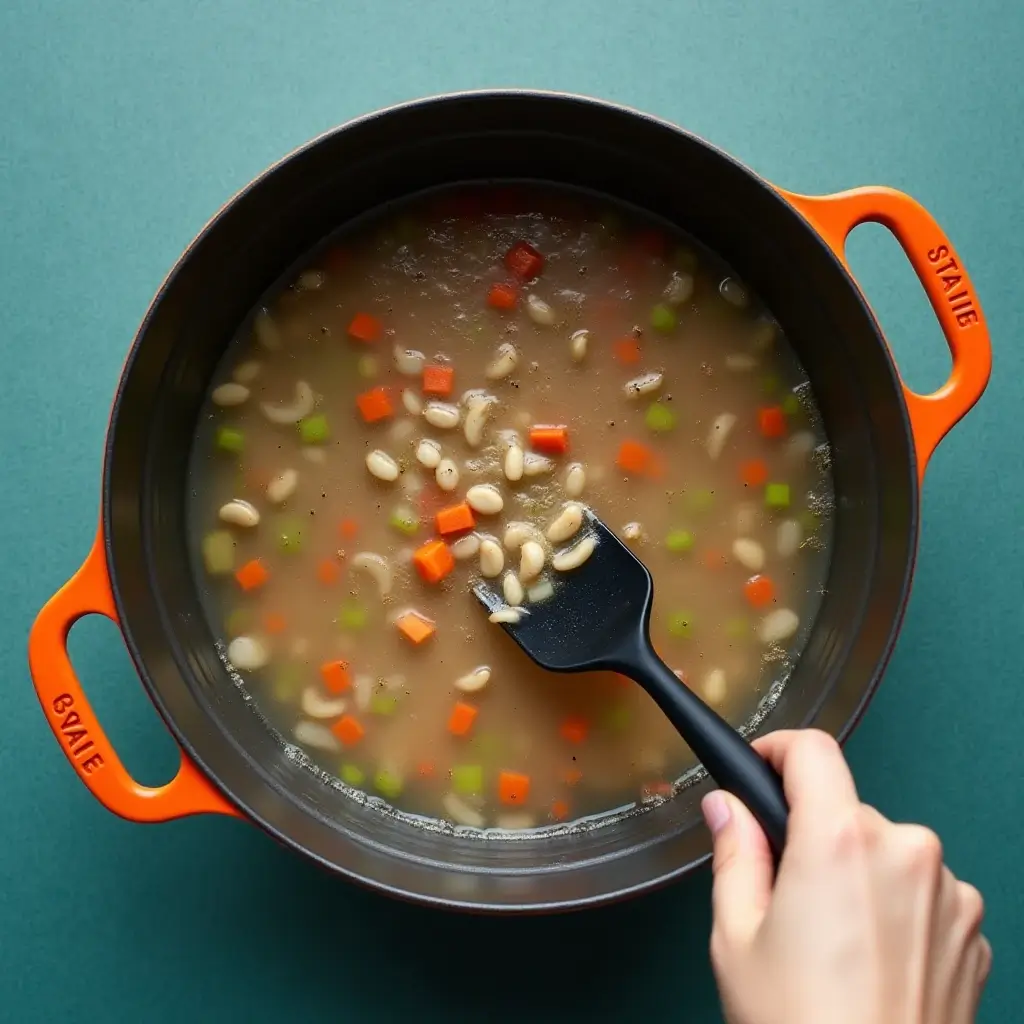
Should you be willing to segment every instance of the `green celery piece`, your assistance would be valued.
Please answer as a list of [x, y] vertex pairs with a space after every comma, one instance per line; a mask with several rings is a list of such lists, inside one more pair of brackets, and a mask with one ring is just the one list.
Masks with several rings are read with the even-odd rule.
[[365, 355], [359, 358], [357, 364], [357, 371], [360, 377], [367, 379], [375, 379], [379, 371], [377, 360], [373, 356]]
[[800, 415], [803, 411], [803, 407], [798, 397], [793, 393], [789, 393], [781, 400], [781, 406], [783, 413], [787, 416], [792, 417]]
[[222, 426], [217, 429], [215, 441], [218, 448], [223, 451], [232, 454], [239, 454], [243, 452], [245, 445], [244, 435], [242, 431], [231, 427]]
[[364, 771], [357, 765], [350, 763], [341, 764], [339, 775], [340, 779], [351, 787], [361, 787], [365, 782], [366, 776]]
[[668, 550], [674, 553], [683, 553], [692, 549], [694, 545], [694, 537], [689, 531], [682, 529], [670, 531], [666, 538], [665, 543]]
[[283, 553], [292, 554], [298, 553], [302, 548], [303, 537], [301, 524], [299, 520], [289, 519], [278, 523], [276, 528], [278, 547]]
[[473, 764], [465, 764], [452, 767], [452, 786], [455, 791], [463, 795], [479, 795], [483, 789], [483, 769], [481, 765]]
[[398, 706], [398, 697], [393, 694], [387, 693], [379, 693], [372, 696], [369, 709], [372, 714], [386, 716], [393, 715]]
[[204, 537], [202, 544], [202, 554], [205, 568], [210, 575], [222, 575], [230, 572], [234, 569], [235, 555], [235, 543], [234, 538], [228, 530], [217, 530], [209, 533]]
[[708, 489], [697, 489], [690, 494], [689, 499], [690, 506], [696, 511], [706, 511], [710, 509], [714, 503], [714, 493]]
[[366, 607], [357, 600], [349, 600], [342, 604], [338, 611], [337, 622], [342, 629], [354, 631], [361, 630], [367, 625], [369, 616]]
[[272, 694], [275, 700], [282, 703], [293, 700], [297, 694], [303, 680], [303, 671], [297, 664], [285, 664], [279, 666], [272, 680], [271, 686]]
[[667, 624], [668, 631], [671, 636], [678, 639], [682, 639], [689, 638], [692, 633], [693, 621], [692, 616], [685, 612], [679, 611], [673, 613], [668, 617]]
[[326, 416], [318, 414], [299, 421], [299, 429], [301, 440], [307, 444], [321, 444], [329, 439], [329, 428]]
[[661, 433], [670, 431], [675, 428], [677, 420], [676, 414], [663, 403], [655, 401], [647, 409], [645, 419], [647, 427], [654, 432]]
[[408, 505], [400, 505], [393, 510], [389, 519], [389, 523], [394, 529], [407, 536], [414, 535], [419, 529], [420, 521], [415, 512]]
[[610, 709], [606, 714], [603, 721], [606, 728], [614, 732], [622, 732], [628, 729], [632, 719], [632, 715], [630, 710], [627, 706], [623, 705]]
[[392, 770], [382, 768], [377, 771], [374, 777], [374, 787], [380, 794], [388, 799], [396, 799], [401, 793], [405, 784], [402, 777]]
[[667, 304], [659, 304], [653, 307], [650, 316], [650, 322], [652, 327], [656, 330], [662, 333], [670, 333], [676, 328], [678, 321], [676, 314]]
[[790, 504], [790, 488], [788, 484], [782, 483], [770, 483], [765, 486], [764, 499], [766, 507], [770, 509], [779, 510], [788, 508]]

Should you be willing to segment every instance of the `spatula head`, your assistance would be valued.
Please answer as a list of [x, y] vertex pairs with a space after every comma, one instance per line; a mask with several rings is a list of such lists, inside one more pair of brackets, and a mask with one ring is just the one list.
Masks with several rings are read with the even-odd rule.
[[[585, 509], [582, 528], [565, 547], [573, 547], [589, 535], [597, 541], [592, 555], [578, 568], [563, 572], [547, 569], [555, 590], [552, 596], [541, 602], [525, 604], [518, 622], [500, 624], [533, 660], [549, 671], [575, 672], [599, 669], [618, 669], [622, 662], [620, 655], [633, 650], [647, 631], [653, 590], [650, 572], [597, 516]], [[473, 591], [490, 614], [506, 607], [500, 586], [482, 582]]]

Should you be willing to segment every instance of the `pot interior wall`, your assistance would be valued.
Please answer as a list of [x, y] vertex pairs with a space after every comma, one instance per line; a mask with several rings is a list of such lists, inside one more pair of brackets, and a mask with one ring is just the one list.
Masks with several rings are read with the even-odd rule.
[[838, 509], [830, 585], [808, 647], [765, 726], [771, 728], [817, 723], [837, 734], [859, 714], [889, 651], [905, 601], [916, 536], [915, 470], [905, 410], [891, 362], [868, 310], [831, 252], [772, 189], [726, 156], [668, 126], [616, 108], [562, 97], [498, 94], [454, 97], [392, 110], [336, 132], [288, 159], [238, 197], [194, 244], [162, 291], [137, 339], [121, 388], [108, 441], [105, 492], [109, 553], [125, 636], [153, 698], [183, 745], [232, 797], [273, 833], [333, 868], [408, 896], [465, 905], [523, 909], [598, 901], [666, 879], [706, 855], [707, 837], [695, 825], [702, 784], [665, 806], [612, 826], [548, 841], [479, 842], [412, 829], [327, 787], [283, 752], [228, 679], [216, 654], [195, 594], [185, 550], [185, 489], [189, 447], [206, 385], [232, 334], [263, 292], [298, 258], [339, 226], [372, 208], [418, 191], [459, 181], [490, 179], [546, 180], [606, 193], [675, 223], [721, 254], [764, 300], [780, 321], [811, 377], [831, 443]]

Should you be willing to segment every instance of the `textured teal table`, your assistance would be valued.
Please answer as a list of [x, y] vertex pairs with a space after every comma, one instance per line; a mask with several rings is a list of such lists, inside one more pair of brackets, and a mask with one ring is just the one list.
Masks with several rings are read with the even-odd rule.
[[[921, 819], [942, 833], [953, 869], [976, 882], [987, 897], [996, 964], [982, 1018], [1001, 1024], [1020, 1019], [1024, 766], [1018, 742], [1024, 709], [1019, 637], [1024, 636], [1022, 562], [1024, 344], [1020, 342], [1024, 128], [1019, 57], [1024, 48], [1024, 12], [998, 0], [961, 4], [633, 0], [629, 3], [519, 0], [338, 0], [334, 3], [9, 0], [0, 12], [0, 344], [2, 350], [0, 576], [4, 602], [0, 780], [0, 1020], [32, 1022], [398, 1021], [516, 1020], [717, 1021], [707, 953], [708, 875], [632, 904], [569, 918], [502, 921], [456, 918], [389, 903], [323, 876], [242, 823], [205, 819], [149, 828], [116, 821], [91, 799], [57, 750], [29, 686], [23, 650], [34, 611], [79, 563], [95, 527], [102, 441], [109, 402], [131, 334], [168, 266], [224, 198], [293, 146], [358, 113], [419, 95], [468, 87], [525, 85], [594, 94], [652, 111], [710, 138], [782, 185], [806, 192], [880, 181], [911, 191], [933, 211], [963, 253], [990, 321], [995, 350], [994, 380], [980, 406], [939, 450], [927, 478], [918, 576], [903, 635], [884, 686], [848, 750], [863, 795], [892, 817]], [[88, 620], [73, 632], [72, 654], [104, 724], [138, 778], [156, 784], [171, 772], [174, 754], [111, 626]], [[908, 264], [882, 229], [864, 228], [851, 239], [851, 257], [912, 384], [924, 390], [945, 378], [948, 354]]]

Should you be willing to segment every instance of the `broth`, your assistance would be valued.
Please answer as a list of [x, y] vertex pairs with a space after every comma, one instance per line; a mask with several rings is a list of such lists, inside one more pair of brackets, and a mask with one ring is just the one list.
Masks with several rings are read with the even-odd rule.
[[[670, 796], [673, 782], [694, 765], [689, 750], [641, 688], [612, 674], [554, 675], [535, 667], [487, 617], [469, 587], [486, 573], [510, 603], [543, 599], [558, 575], [552, 554], [574, 549], [574, 503], [585, 503], [629, 542], [655, 578], [651, 639], [676, 672], [737, 726], [748, 720], [773, 685], [782, 683], [815, 615], [827, 574], [832, 502], [827, 450], [805, 374], [770, 316], [717, 258], [681, 234], [600, 200], [548, 190], [493, 188], [425, 196], [356, 224], [312, 256], [241, 330], [223, 359], [199, 426], [193, 459], [189, 522], [201, 597], [226, 659], [266, 720], [326, 772], [403, 810], [471, 827], [530, 828]], [[537, 557], [545, 564], [535, 579], [519, 580]]]

